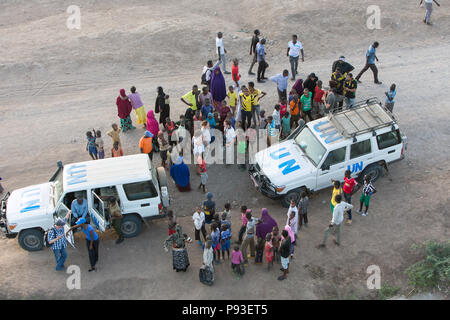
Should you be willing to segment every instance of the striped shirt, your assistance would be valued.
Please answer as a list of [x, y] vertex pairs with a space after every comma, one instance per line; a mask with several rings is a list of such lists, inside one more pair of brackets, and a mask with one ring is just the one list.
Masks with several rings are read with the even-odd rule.
[[370, 195], [376, 190], [372, 184], [371, 182], [367, 183], [365, 181], [363, 188], [363, 194], [366, 195]]
[[48, 240], [49, 242], [54, 239], [58, 237], [58, 236], [62, 236], [63, 237], [58, 240], [57, 240], [53, 243], [52, 244], [52, 250], [57, 250], [62, 249], [67, 247], [67, 244], [64, 232], [64, 228], [56, 229], [58, 228], [54, 227], [49, 231], [48, 236]]

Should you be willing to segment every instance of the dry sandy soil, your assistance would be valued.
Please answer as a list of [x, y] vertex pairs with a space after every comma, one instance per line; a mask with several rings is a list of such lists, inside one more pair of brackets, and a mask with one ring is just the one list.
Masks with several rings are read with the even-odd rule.
[[[289, 0], [229, 1], [193, 1], [117, 0], [109, 1], [3, 0], [0, 5], [0, 105], [2, 113], [0, 131], [0, 171], [4, 187], [10, 190], [46, 181], [54, 171], [57, 159], [67, 163], [88, 160], [84, 133], [94, 127], [106, 133], [112, 122], [117, 122], [115, 100], [120, 88], [137, 87], [147, 106], [153, 106], [157, 86], [162, 85], [172, 98], [172, 115], [175, 119], [185, 108], [178, 98], [199, 82], [201, 70], [206, 60], [214, 58], [214, 40], [216, 31], [223, 31], [229, 58], [240, 58], [243, 81], [255, 80], [246, 74], [250, 59], [248, 51], [252, 29], [259, 28], [268, 40], [269, 77], [289, 67], [285, 49], [292, 33], [298, 33], [305, 48], [305, 62], [300, 65], [301, 77], [311, 72], [326, 80], [330, 75], [331, 63], [342, 53], [358, 70], [363, 66], [365, 49], [376, 39], [381, 43], [378, 51], [381, 86], [374, 86], [369, 70], [358, 90], [358, 97], [382, 96], [391, 83], [397, 83], [398, 96], [394, 111], [409, 142], [406, 160], [392, 165], [388, 174], [375, 184], [379, 192], [373, 197], [369, 217], [356, 216], [353, 225], [343, 229], [343, 245], [338, 248], [331, 244], [325, 251], [315, 250], [329, 221], [329, 189], [313, 194], [310, 203], [310, 227], [301, 233], [288, 280], [281, 283], [276, 280], [278, 269], [268, 272], [261, 266], [250, 265], [247, 273], [240, 281], [232, 277], [228, 262], [216, 267], [216, 284], [207, 288], [198, 282], [198, 269], [201, 264], [201, 251], [195, 243], [188, 247], [191, 265], [187, 273], [172, 272], [171, 255], [163, 252], [162, 243], [167, 233], [165, 221], [150, 223], [140, 236], [115, 246], [112, 231], [102, 235], [98, 273], [88, 273], [88, 256], [80, 237], [78, 249], [69, 249], [68, 263], [82, 267], [82, 290], [68, 291], [65, 284], [67, 275], [53, 272], [54, 260], [49, 250], [33, 253], [23, 251], [15, 240], [0, 239], [0, 297], [37, 299], [72, 298], [99, 299], [295, 299], [371, 298], [374, 293], [366, 288], [366, 268], [373, 264], [380, 265], [383, 281], [406, 288], [404, 269], [415, 260], [409, 252], [409, 245], [431, 239], [449, 239], [450, 126], [449, 105], [444, 92], [450, 87], [450, 7], [435, 8], [432, 28], [422, 23], [424, 10], [417, 7], [417, 1], [376, 1], [382, 11], [381, 31], [366, 29], [366, 9], [373, 1], [338, 0], [298, 1]], [[214, 193], [219, 209], [227, 201], [234, 201], [233, 226], [235, 233], [239, 225], [238, 205], [245, 204], [258, 213], [265, 206], [281, 225], [287, 212], [278, 203], [265, 198], [255, 191], [247, 175], [232, 167], [212, 166], [209, 172], [209, 189]], [[192, 230], [191, 212], [203, 198], [202, 193], [179, 194], [171, 184], [172, 206], [185, 230]], [[71, 3], [81, 6], [82, 30], [68, 30], [66, 9]], [[122, 137], [126, 154], [137, 153], [137, 141], [144, 131], [139, 129]], [[258, 86], [268, 94], [261, 107], [271, 112], [276, 99], [276, 89], [270, 82]], [[193, 175], [193, 185], [198, 184], [198, 177]]]

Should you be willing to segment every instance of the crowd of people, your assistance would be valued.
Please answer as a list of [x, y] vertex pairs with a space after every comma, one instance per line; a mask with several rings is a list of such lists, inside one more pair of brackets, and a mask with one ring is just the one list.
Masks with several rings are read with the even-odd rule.
[[[211, 285], [214, 281], [214, 267], [223, 261], [230, 260], [233, 273], [238, 277], [242, 276], [251, 257], [257, 265], [263, 263], [264, 255], [268, 270], [276, 263], [281, 263], [281, 274], [278, 279], [285, 280], [289, 272], [289, 263], [293, 259], [299, 231], [308, 225], [308, 212], [309, 200], [307, 194], [303, 192], [298, 203], [292, 201], [287, 213], [286, 223], [280, 228], [267, 209], [263, 209], [259, 218], [254, 217], [252, 210], [245, 206], [241, 206], [241, 224], [236, 234], [236, 240], [232, 240], [231, 205], [227, 202], [222, 213], [217, 213], [213, 194], [206, 189], [208, 178], [206, 158], [211, 145], [216, 139], [215, 130], [221, 131], [228, 165], [234, 162], [234, 146], [237, 145], [237, 156], [244, 156], [254, 146], [258, 130], [267, 130], [267, 146], [287, 138], [298, 125], [300, 120], [309, 122], [339, 111], [354, 108], [360, 78], [370, 67], [374, 77], [374, 83], [381, 84], [375, 63], [378, 59], [375, 53], [380, 44], [376, 41], [367, 49], [365, 66], [355, 78], [352, 73], [354, 67], [342, 56], [333, 63], [329, 79], [319, 79], [315, 73], [310, 73], [305, 80], [298, 78], [299, 61], [305, 62], [304, 48], [297, 35], [293, 35], [287, 46], [290, 69], [268, 78], [264, 77], [269, 65], [266, 60], [265, 46], [266, 40], [260, 37], [260, 31], [255, 29], [250, 46], [251, 64], [247, 75], [254, 76], [252, 69], [257, 62], [256, 86], [254, 81], [242, 82], [238, 59], [232, 59], [231, 73], [226, 68], [227, 54], [222, 33], [217, 33], [216, 44], [217, 62], [207, 61], [201, 76], [202, 90], [196, 85], [179, 99], [187, 108], [176, 121], [171, 120], [170, 99], [162, 87], [158, 87], [154, 108], [147, 111], [136, 87], [132, 86], [128, 95], [124, 89], [120, 90], [116, 102], [120, 126], [114, 122], [107, 134], [112, 140], [111, 157], [124, 156], [120, 138], [122, 134], [136, 129], [130, 116], [134, 109], [136, 121], [145, 131], [138, 144], [139, 152], [147, 154], [151, 162], [155, 153], [160, 153], [161, 165], [168, 170], [179, 192], [191, 192], [189, 166], [184, 162], [183, 151], [190, 136], [192, 140], [191, 150], [197, 165], [196, 170], [201, 179], [198, 188], [206, 194], [206, 199], [195, 211], [192, 217], [195, 239], [203, 252], [203, 265], [200, 271], [200, 278], [203, 283]], [[334, 230], [337, 234], [336, 244], [341, 245], [341, 227], [346, 213], [348, 226], [352, 224], [351, 197], [359, 188], [357, 182], [346, 172], [342, 189], [340, 181], [333, 181], [331, 204], [331, 221], [318, 248], [325, 247], [329, 234]], [[193, 241], [183, 230], [173, 212], [168, 211], [169, 236], [164, 243], [165, 250], [173, 249], [173, 268], [177, 271], [186, 271], [190, 264], [186, 244]], [[75, 218], [72, 228], [80, 228], [85, 233], [92, 271], [98, 259], [98, 236], [84, 216], [77, 213], [77, 203], [71, 208]], [[66, 243], [59, 231], [64, 222], [58, 221], [55, 226], [55, 230], [49, 238], [57, 263], [56, 269], [61, 270], [67, 255], [64, 250]], [[105, 158], [104, 142], [100, 130], [86, 132], [87, 142], [86, 149], [93, 160]], [[272, 110], [266, 110], [261, 106], [267, 93], [256, 87], [267, 80], [274, 82], [279, 100]], [[367, 175], [364, 180], [358, 213], [367, 216], [371, 194], [376, 192]], [[396, 85], [392, 84], [386, 95], [385, 107], [392, 112], [395, 103]], [[119, 207], [114, 224], [118, 236], [117, 244], [122, 242]], [[231, 74], [231, 83], [227, 87], [224, 74]], [[76, 199], [79, 207], [84, 205], [83, 199]], [[296, 81], [288, 91], [289, 80]], [[240, 168], [244, 170], [246, 166], [241, 164]]]

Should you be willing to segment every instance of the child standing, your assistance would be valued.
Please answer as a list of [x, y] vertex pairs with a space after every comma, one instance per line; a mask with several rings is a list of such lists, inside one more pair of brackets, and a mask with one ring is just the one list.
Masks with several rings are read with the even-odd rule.
[[220, 223], [221, 227], [225, 225], [227, 226], [231, 233], [231, 220], [228, 220], [227, 217], [227, 213], [225, 212], [223, 212], [221, 218]]
[[102, 131], [98, 130], [96, 132], [96, 139], [95, 143], [98, 151], [98, 158], [100, 159], [104, 159], [105, 155], [104, 148], [104, 142], [102, 138], [101, 137], [101, 132]]
[[231, 232], [228, 225], [226, 224], [222, 224], [221, 229], [222, 230], [221, 235], [221, 247], [223, 260], [225, 260], [225, 252], [227, 252], [227, 258], [230, 259], [230, 247], [231, 241], [230, 243], [231, 236]]
[[314, 95], [313, 102], [313, 106], [314, 112], [319, 116], [316, 118], [323, 117], [325, 114], [325, 107], [322, 101], [325, 92], [322, 88], [322, 82], [323, 81], [319, 80], [316, 85]]
[[115, 141], [113, 145], [113, 148], [111, 149], [112, 157], [119, 157], [124, 155], [123, 152], [122, 148], [120, 147], [119, 142]]
[[307, 213], [308, 209], [309, 199], [306, 194], [307, 193], [303, 191], [301, 194], [301, 195], [298, 207], [299, 209], [299, 228], [302, 228], [303, 223], [304, 224], [306, 228], [308, 223]]
[[220, 244], [221, 238], [221, 234], [220, 229], [219, 229], [217, 224], [216, 223], [212, 223], [211, 226], [211, 235], [212, 245], [214, 253], [214, 261], [216, 264], [220, 264], [220, 248], [221, 248]]
[[283, 97], [280, 103], [280, 117], [282, 118], [287, 112], [287, 105], [286, 98]]
[[231, 109], [233, 115], [233, 117], [236, 113], [237, 95], [235, 91], [234, 90], [233, 86], [229, 86], [229, 90], [227, 94], [227, 96], [229, 100], [229, 105]]
[[262, 264], [262, 262], [264, 251], [264, 241], [263, 239], [258, 237], [257, 242], [255, 248], [256, 249], [255, 264]]
[[272, 115], [273, 119], [275, 122], [275, 128], [279, 130], [281, 125], [280, 110], [280, 105], [276, 104], [278, 105], [275, 105], [274, 111]]
[[207, 192], [206, 185], [208, 178], [207, 169], [205, 160], [200, 157], [202, 156], [199, 156], [198, 159], [199, 164], [198, 167], [198, 171], [200, 175], [201, 181], [201, 182], [198, 188], [203, 190], [203, 194]]
[[[243, 273], [243, 263], [244, 261], [242, 253], [238, 245], [235, 245], [232, 254], [232, 264], [233, 274], [237, 274], [238, 280], [240, 277]], [[241, 268], [242, 265], [242, 270]]]
[[119, 128], [117, 124], [113, 123], [115, 124], [112, 124], [112, 131], [111, 129], [108, 133], [107, 131], [107, 135], [111, 137], [112, 139], [113, 144], [115, 143], [113, 142], [118, 142], [118, 144], [121, 148], [121, 144], [120, 137], [121, 129]]
[[265, 110], [261, 110], [260, 113], [260, 124], [259, 128], [262, 129], [266, 129], [267, 124], [267, 120], [265, 116]]
[[394, 84], [393, 83], [390, 87], [390, 88], [389, 92], [385, 92], [386, 97], [385, 106], [390, 112], [393, 112], [394, 103], [395, 103], [394, 99], [396, 95], [396, 85]]
[[235, 83], [235, 86], [238, 88], [240, 88], [240, 83], [239, 81], [241, 76], [239, 73], [239, 62], [237, 58], [233, 60], [232, 69], [232, 79]]
[[279, 230], [277, 226], [274, 226], [271, 233], [273, 252], [274, 256], [274, 260], [279, 263], [280, 261], [279, 249], [280, 247], [281, 241], [281, 237], [279, 233]]
[[[226, 215], [226, 220], [227, 220], [231, 223], [232, 214], [231, 213], [231, 205], [228, 201], [226, 204], [225, 202], [224, 208], [225, 208], [224, 212]], [[231, 225], [230, 228], [231, 230]]]
[[281, 139], [284, 139], [288, 137], [291, 131], [290, 122], [291, 121], [290, 114], [287, 112], [286, 112], [281, 120], [281, 130], [282, 128], [281, 135]]
[[266, 236], [265, 249], [265, 253], [268, 266], [267, 267], [268, 272], [273, 265], [274, 255], [274, 250], [272, 242], [272, 237], [271, 233], [268, 233]]
[[166, 170], [167, 154], [167, 153], [170, 147], [169, 141], [169, 137], [165, 128], [162, 128], [158, 133], [158, 143], [160, 148], [160, 152], [161, 162], [162, 160], [161, 166], [165, 168]]
[[96, 140], [92, 133], [92, 132], [89, 131], [85, 133], [88, 141], [86, 146], [86, 150], [92, 158], [93, 160], [97, 160], [98, 158], [97, 154], [97, 150], [95, 142]]
[[[356, 212], [363, 215], [361, 216], [367, 216], [371, 196], [378, 191], [374, 188], [374, 187], [371, 182], [371, 178], [368, 174], [364, 176], [364, 181], [363, 190], [360, 199], [360, 207], [359, 211]], [[363, 203], [365, 206], [365, 211], [366, 212], [362, 213]]]

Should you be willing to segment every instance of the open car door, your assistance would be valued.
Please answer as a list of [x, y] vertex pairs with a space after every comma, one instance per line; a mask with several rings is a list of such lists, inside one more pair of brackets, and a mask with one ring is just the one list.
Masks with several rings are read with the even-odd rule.
[[71, 218], [72, 218], [71, 214], [67, 215], [68, 214], [70, 210], [61, 202], [57, 207], [54, 216], [55, 223], [58, 218], [65, 219], [66, 219], [66, 224], [64, 227], [64, 232], [66, 234], [66, 239], [69, 244], [73, 247], [75, 248], [75, 246], [73, 232], [71, 231], [67, 234], [67, 232], [70, 228], [71, 224]]
[[107, 225], [107, 221], [105, 211], [104, 203], [98, 195], [93, 191], [92, 190], [92, 195], [93, 205], [90, 210], [91, 222], [100, 232], [105, 232]]

